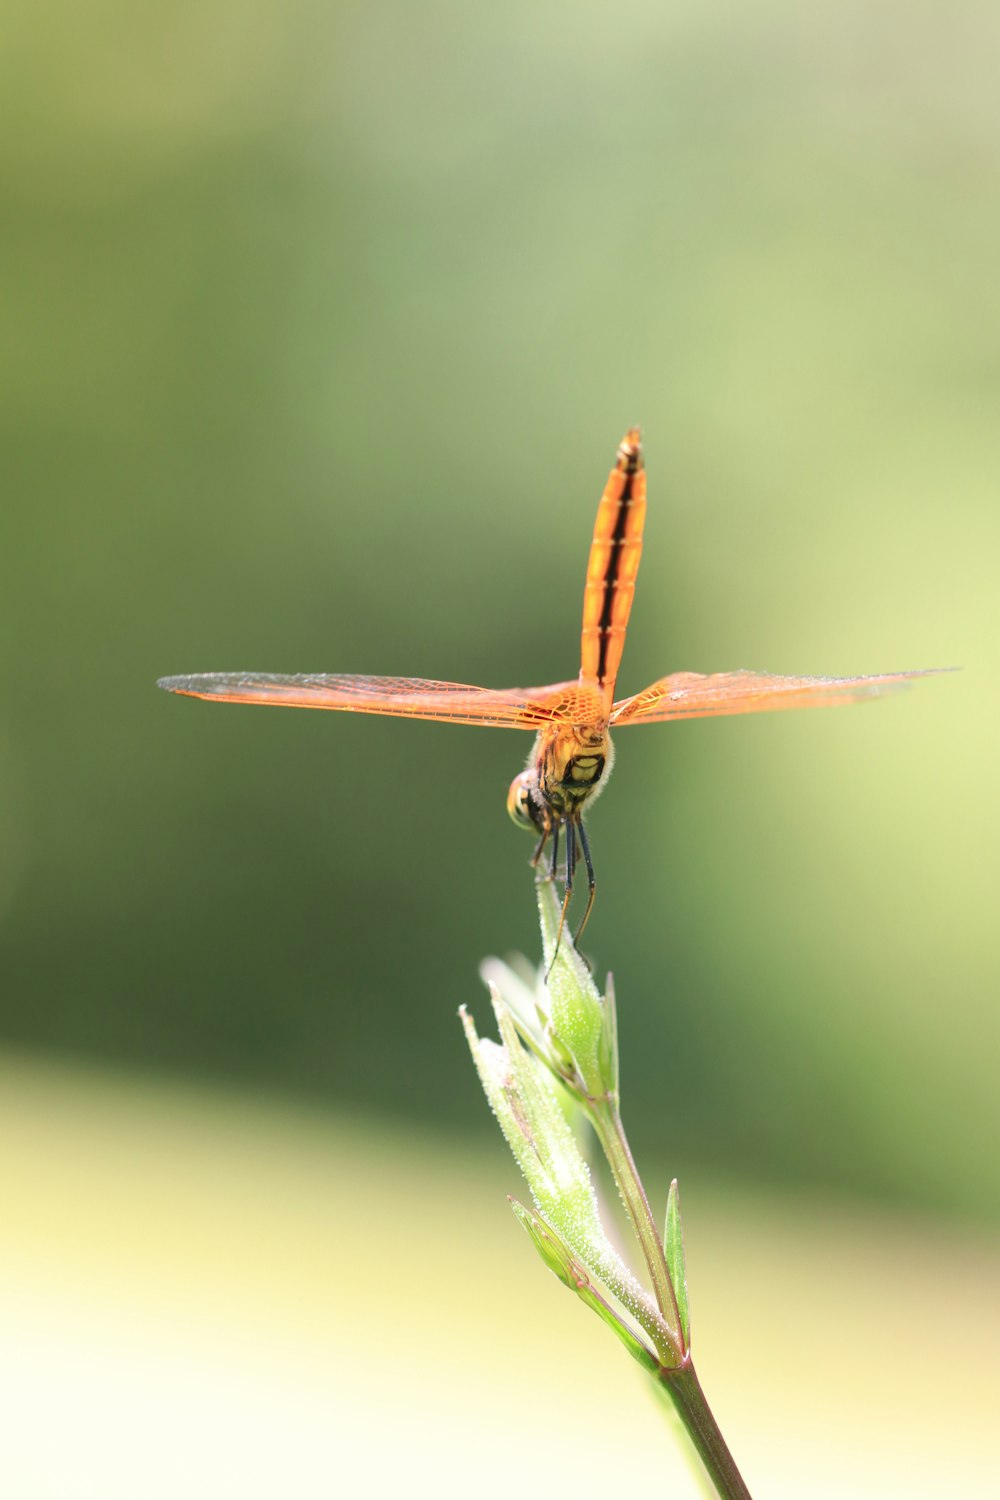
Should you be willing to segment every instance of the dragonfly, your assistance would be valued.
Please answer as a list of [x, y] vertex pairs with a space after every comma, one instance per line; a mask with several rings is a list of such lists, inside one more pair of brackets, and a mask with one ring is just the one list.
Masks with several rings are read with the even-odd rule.
[[615, 758], [610, 731], [633, 725], [848, 703], [880, 695], [928, 673], [911, 671], [848, 678], [785, 676], [745, 670], [718, 673], [674, 672], [627, 698], [614, 698], [641, 557], [646, 509], [646, 475], [640, 430], [632, 427], [623, 437], [599, 504], [585, 581], [579, 677], [541, 687], [496, 690], [445, 681], [381, 676], [322, 674], [212, 673], [162, 678], [157, 685], [170, 692], [211, 701], [312, 708], [532, 731], [536, 735], [526, 768], [513, 778], [506, 804], [513, 821], [537, 836], [531, 863], [537, 870], [549, 845], [548, 878], [558, 879], [560, 835], [564, 836], [563, 901], [556, 944], [558, 948], [573, 892], [580, 852], [587, 870], [587, 903], [574, 940], [578, 942], [592, 911], [596, 892], [595, 870], [584, 816], [607, 783]]

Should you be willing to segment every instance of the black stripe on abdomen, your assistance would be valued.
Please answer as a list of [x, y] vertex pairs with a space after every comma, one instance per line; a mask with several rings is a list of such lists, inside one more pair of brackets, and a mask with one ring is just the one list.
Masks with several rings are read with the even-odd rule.
[[607, 566], [603, 582], [603, 595], [601, 615], [598, 623], [599, 645], [597, 680], [603, 685], [606, 676], [607, 656], [616, 584], [621, 562], [622, 546], [625, 536], [629, 508], [632, 500], [634, 477], [638, 469], [638, 455], [630, 455], [629, 466], [626, 471], [611, 540]]

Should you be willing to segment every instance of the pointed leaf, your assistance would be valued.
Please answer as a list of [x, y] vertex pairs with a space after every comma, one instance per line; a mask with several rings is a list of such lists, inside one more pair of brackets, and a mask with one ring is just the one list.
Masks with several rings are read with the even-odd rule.
[[615, 998], [613, 977], [610, 972], [607, 977], [604, 1001], [604, 1023], [599, 1046], [599, 1062], [603, 1075], [609, 1082], [608, 1092], [617, 1099], [619, 1088], [619, 1055], [616, 1002]]
[[591, 1283], [584, 1268], [546, 1222], [514, 1198], [509, 1198], [512, 1209], [534, 1244], [544, 1262], [563, 1284], [576, 1294], [612, 1331], [630, 1354], [651, 1374], [658, 1374], [661, 1367], [655, 1354], [625, 1323]]
[[508, 1200], [516, 1217], [531, 1239], [545, 1264], [562, 1283], [574, 1292], [578, 1290], [579, 1276], [574, 1271], [584, 1274], [571, 1253], [551, 1228], [541, 1218], [534, 1214], [518, 1200], [509, 1195]]
[[525, 975], [514, 968], [511, 964], [493, 956], [483, 960], [480, 966], [480, 975], [487, 987], [499, 991], [524, 1033], [530, 1036], [536, 1045], [542, 1046], [547, 1015], [540, 1011], [539, 1000], [544, 991], [535, 989], [534, 976], [529, 983]]
[[682, 1224], [680, 1211], [678, 1182], [675, 1178], [671, 1183], [668, 1195], [664, 1237], [664, 1253], [678, 1308], [685, 1345], [690, 1348], [690, 1316], [686, 1276]]

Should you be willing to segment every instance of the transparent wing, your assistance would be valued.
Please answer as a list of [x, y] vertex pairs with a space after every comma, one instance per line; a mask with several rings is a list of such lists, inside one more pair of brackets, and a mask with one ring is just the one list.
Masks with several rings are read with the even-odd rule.
[[941, 669], [847, 678], [782, 676], [748, 671], [715, 674], [677, 673], [664, 677], [633, 697], [618, 701], [612, 709], [611, 725], [620, 725], [707, 716], [728, 715], [850, 703], [898, 689], [913, 680]]
[[157, 685], [170, 692], [217, 701], [292, 706], [534, 730], [549, 722], [600, 723], [604, 714], [599, 692], [572, 682], [531, 689], [491, 690], [463, 684], [420, 679], [343, 675], [283, 675], [240, 673], [222, 673], [163, 678]]

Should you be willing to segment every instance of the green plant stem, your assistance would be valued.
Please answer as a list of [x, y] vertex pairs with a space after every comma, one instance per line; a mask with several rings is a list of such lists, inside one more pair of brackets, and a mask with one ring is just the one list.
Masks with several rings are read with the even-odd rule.
[[672, 1353], [675, 1364], [687, 1354], [678, 1306], [663, 1250], [663, 1244], [635, 1163], [616, 1104], [608, 1099], [588, 1104], [588, 1112], [622, 1199], [648, 1270], [658, 1307], [677, 1347]]
[[751, 1500], [750, 1493], [739, 1472], [705, 1397], [692, 1362], [688, 1359], [682, 1367], [662, 1371], [657, 1378], [670, 1397], [685, 1428], [720, 1496], [727, 1500]]
[[627, 1141], [616, 1099], [585, 1100], [586, 1108], [621, 1195], [648, 1268], [660, 1312], [670, 1334], [671, 1347], [658, 1349], [663, 1364], [656, 1378], [668, 1394], [721, 1500], [752, 1500], [708, 1404], [689, 1355], [659, 1231]]
[[671, 1363], [679, 1363], [687, 1354], [677, 1302], [664, 1255], [662, 1241], [625, 1135], [617, 1105], [611, 1100], [587, 1101], [588, 1113], [612, 1172], [647, 1265], [657, 1303], [675, 1347], [666, 1353]]

